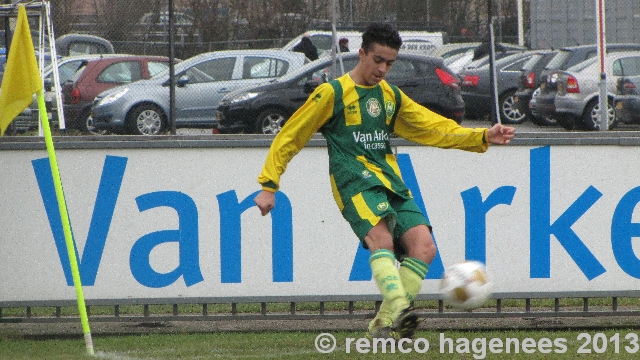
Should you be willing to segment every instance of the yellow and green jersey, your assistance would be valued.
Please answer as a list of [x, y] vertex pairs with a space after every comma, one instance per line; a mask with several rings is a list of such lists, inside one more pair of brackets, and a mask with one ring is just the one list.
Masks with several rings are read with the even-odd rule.
[[309, 97], [305, 104], [295, 112], [275, 138], [258, 179], [264, 190], [275, 192], [279, 187], [280, 178], [289, 162], [319, 130], [323, 134], [327, 142], [332, 190], [336, 201], [342, 211], [343, 206], [342, 199], [348, 199], [368, 188], [382, 186], [403, 197], [411, 196], [401, 177], [400, 170], [390, 145], [391, 134], [422, 144], [443, 148], [453, 148], [477, 152], [487, 151], [486, 128], [473, 129], [461, 127], [454, 121], [441, 116], [416, 103], [396, 87], [383, 80], [376, 86], [356, 86], [349, 73], [339, 78], [319, 86]]

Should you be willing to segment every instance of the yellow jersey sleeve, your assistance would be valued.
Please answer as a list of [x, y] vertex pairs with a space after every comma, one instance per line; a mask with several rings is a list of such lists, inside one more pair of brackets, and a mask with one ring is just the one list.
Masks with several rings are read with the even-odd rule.
[[274, 139], [272, 143], [263, 168], [258, 178], [263, 190], [275, 192], [279, 189], [280, 177], [285, 171], [287, 165], [291, 160], [306, 144], [317, 131], [328, 121], [332, 118], [334, 107], [334, 91], [332, 85], [325, 83], [317, 87], [307, 100], [288, 120], [281, 130]]
[[458, 149], [475, 152], [485, 152], [490, 144], [486, 141], [488, 128], [468, 128], [460, 126], [455, 121], [442, 116], [432, 111], [417, 103], [400, 91], [401, 97], [401, 108], [399, 109], [394, 128], [394, 133], [403, 138], [420, 144], [443, 148], [449, 148]]

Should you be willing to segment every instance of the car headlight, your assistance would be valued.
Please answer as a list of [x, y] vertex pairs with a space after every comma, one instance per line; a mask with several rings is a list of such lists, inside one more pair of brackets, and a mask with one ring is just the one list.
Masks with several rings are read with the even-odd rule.
[[239, 102], [246, 101], [252, 99], [256, 97], [261, 93], [257, 92], [246, 92], [230, 99], [229, 102], [231, 104]]
[[122, 89], [114, 92], [107, 95], [98, 102], [97, 106], [109, 104], [116, 101], [126, 94], [128, 92], [129, 88], [124, 88]]

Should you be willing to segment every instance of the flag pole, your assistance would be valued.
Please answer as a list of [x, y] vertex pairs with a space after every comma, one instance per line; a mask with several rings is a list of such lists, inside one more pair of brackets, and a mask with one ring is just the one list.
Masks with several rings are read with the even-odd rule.
[[88, 354], [93, 355], [94, 351], [88, 318], [77, 260], [75, 244], [74, 243], [60, 176], [47, 113], [45, 104], [43, 88], [37, 92], [37, 100], [39, 112], [42, 120], [45, 141], [52, 173], [55, 190], [62, 222], [65, 240], [74, 284], [76, 292], [77, 301], [86, 347]]

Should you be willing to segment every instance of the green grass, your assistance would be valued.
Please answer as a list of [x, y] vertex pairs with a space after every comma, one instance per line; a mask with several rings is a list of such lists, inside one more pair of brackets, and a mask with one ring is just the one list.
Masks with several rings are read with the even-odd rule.
[[[640, 333], [627, 330], [609, 330], [601, 331], [597, 345], [601, 347], [606, 343], [601, 340], [606, 339], [607, 350], [600, 354], [595, 353], [593, 338], [599, 331], [585, 331], [593, 339], [589, 343], [577, 337], [583, 331], [507, 331], [442, 332], [418, 332], [415, 336], [429, 340], [430, 347], [426, 353], [391, 353], [388, 346], [386, 354], [358, 354], [354, 340], [347, 355], [345, 346], [347, 338], [363, 338], [363, 332], [334, 332], [338, 346], [332, 354], [322, 354], [316, 351], [314, 341], [320, 333], [308, 332], [284, 332], [181, 334], [170, 335], [160, 334], [132, 336], [112, 336], [94, 337], [95, 357], [86, 356], [83, 338], [36, 340], [24, 339], [0, 332], [0, 359], [27, 359], [68, 360], [98, 358], [111, 359], [368, 359], [376, 358], [429, 359], [567, 359], [579, 358], [600, 359], [636, 359], [638, 355], [625, 350], [625, 346], [636, 347], [630, 340], [625, 340], [626, 335]], [[548, 348], [551, 353], [542, 353], [534, 346], [533, 353], [527, 354], [519, 347], [519, 352], [515, 353], [515, 346], [511, 345], [510, 352], [506, 353], [506, 338], [518, 339], [521, 344], [528, 337], [538, 342], [541, 338], [551, 339]], [[501, 339], [503, 343], [501, 355], [491, 353], [488, 345], [491, 338]], [[451, 339], [452, 354], [446, 345], [441, 351], [439, 342], [441, 336]], [[562, 353], [554, 352], [563, 348], [554, 345], [554, 341], [560, 338], [566, 339], [566, 351]], [[591, 350], [591, 354], [578, 354], [578, 348], [583, 345]], [[619, 353], [614, 353], [615, 334], [619, 335]], [[481, 339], [485, 339], [484, 352]]]

